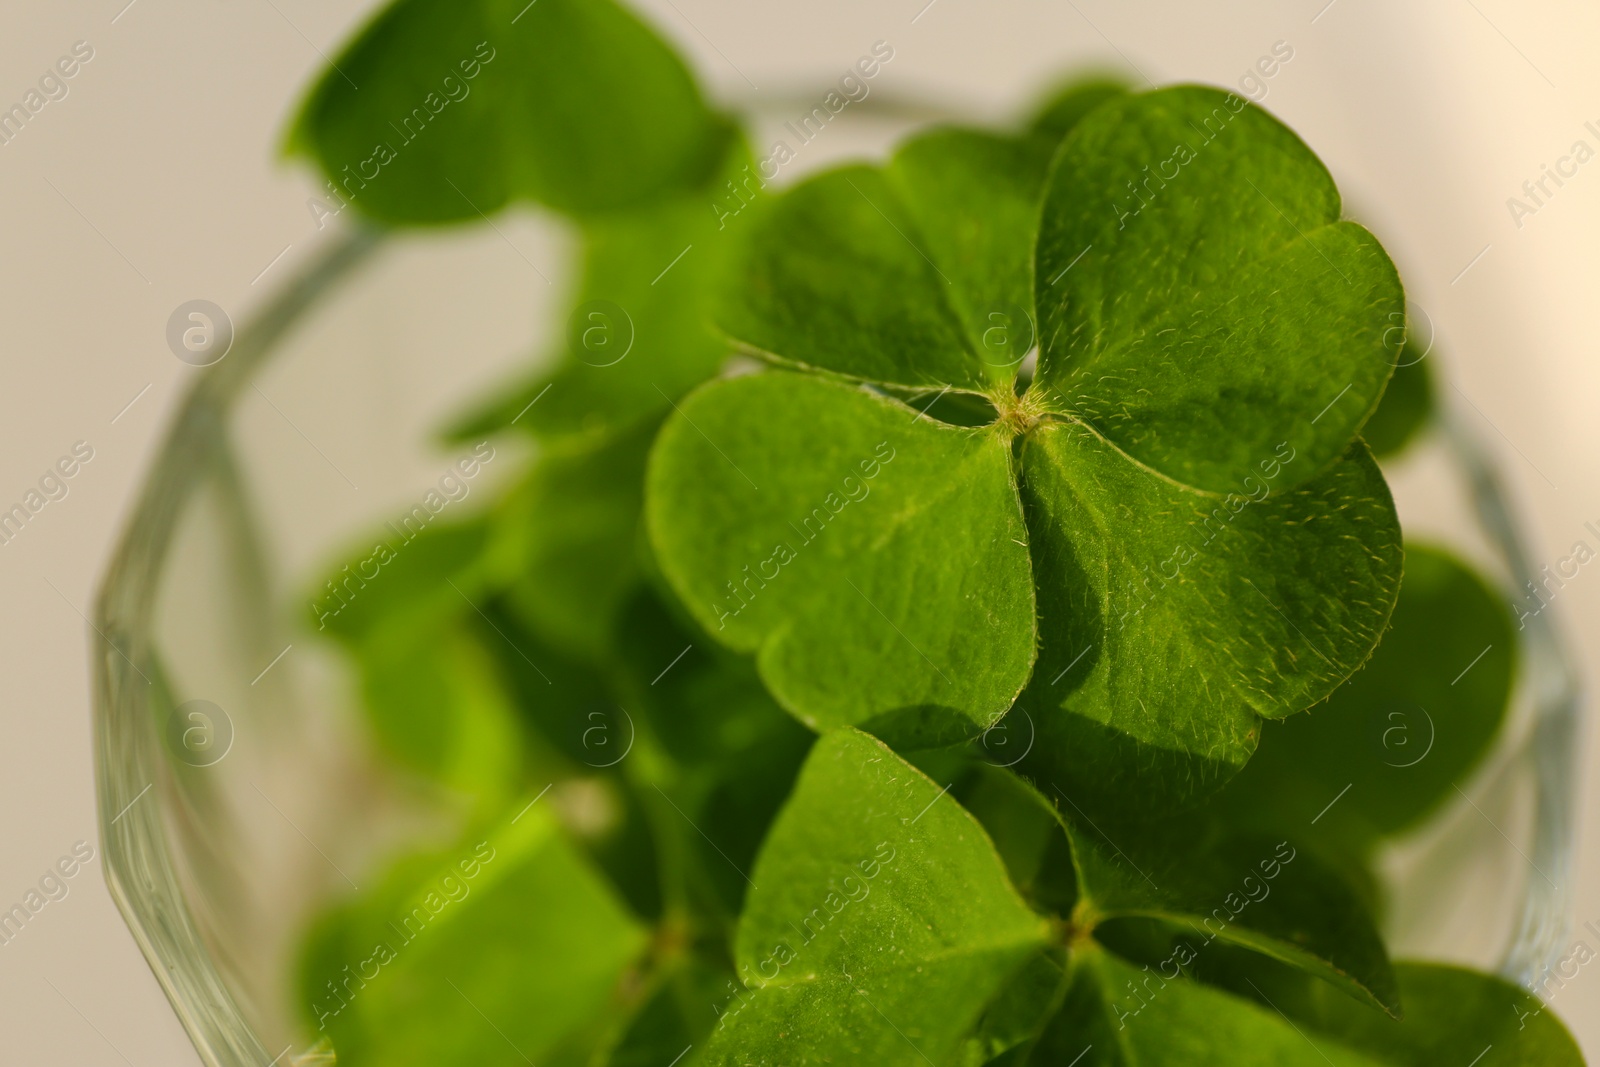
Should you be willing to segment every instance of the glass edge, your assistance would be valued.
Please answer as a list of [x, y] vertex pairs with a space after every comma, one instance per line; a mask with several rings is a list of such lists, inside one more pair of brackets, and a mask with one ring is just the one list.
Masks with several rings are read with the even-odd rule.
[[208, 475], [225, 442], [227, 418], [234, 399], [286, 334], [382, 242], [382, 231], [363, 227], [336, 232], [309, 261], [238, 333], [234, 347], [222, 361], [203, 370], [187, 392], [150, 466], [99, 587], [92, 626], [94, 756], [102, 866], [111, 896], [202, 1060], [210, 1067], [274, 1067], [288, 1050], [270, 1053], [254, 1033], [214, 965], [185, 902], [155, 799], [170, 776], [150, 720], [151, 661], [150, 628], [164, 560], [185, 503]]
[[[1531, 695], [1531, 724], [1511, 758], [1531, 769], [1534, 786], [1534, 832], [1532, 856], [1525, 856], [1533, 873], [1526, 882], [1515, 933], [1498, 966], [1501, 976], [1534, 991], [1567, 952], [1571, 925], [1573, 854], [1579, 785], [1578, 742], [1585, 699], [1574, 660], [1554, 616], [1541, 611], [1520, 619]], [[1458, 466], [1480, 524], [1507, 569], [1513, 597], [1536, 586], [1540, 578], [1531, 563], [1501, 471], [1478, 435], [1469, 429], [1458, 410], [1444, 406], [1437, 415], [1449, 451]]]

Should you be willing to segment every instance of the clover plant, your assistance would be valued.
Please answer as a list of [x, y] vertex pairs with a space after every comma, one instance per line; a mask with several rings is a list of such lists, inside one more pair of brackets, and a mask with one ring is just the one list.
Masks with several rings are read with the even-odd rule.
[[1376, 237], [1346, 217], [1329, 171], [1293, 132], [1254, 103], [1199, 85], [1135, 92], [1101, 78], [1067, 85], [1015, 128], [940, 127], [915, 133], [882, 162], [837, 166], [759, 196], [740, 123], [708, 105], [688, 69], [645, 23], [610, 0], [397, 0], [356, 36], [311, 89], [287, 142], [328, 180], [312, 211], [389, 227], [478, 223], [515, 204], [554, 214], [574, 233], [568, 318], [535, 373], [456, 419], [444, 439], [482, 459], [508, 434], [531, 438], [535, 456], [490, 506], [384, 531], [361, 545], [316, 590], [310, 624], [349, 653], [374, 743], [394, 771], [454, 815], [455, 837], [421, 839], [370, 887], [317, 917], [301, 954], [294, 996], [308, 1032], [349, 1065], [702, 1065], [1581, 1064], [1573, 1039], [1531, 994], [1496, 977], [1441, 963], [1391, 962], [1380, 929], [1389, 894], [1374, 862], [1382, 847], [1448, 803], [1497, 738], [1516, 674], [1516, 640], [1503, 594], [1442, 547], [1405, 542], [1379, 462], [1428, 427], [1431, 376], [1405, 339], [1402, 283]]

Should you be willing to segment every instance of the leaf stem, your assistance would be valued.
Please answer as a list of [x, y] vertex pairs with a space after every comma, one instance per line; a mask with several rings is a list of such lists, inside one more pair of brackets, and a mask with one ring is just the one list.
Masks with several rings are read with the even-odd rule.
[[1087, 899], [1080, 899], [1074, 907], [1070, 916], [1064, 919], [1056, 918], [1059, 943], [1071, 950], [1078, 950], [1093, 939], [1092, 935], [1102, 917]]

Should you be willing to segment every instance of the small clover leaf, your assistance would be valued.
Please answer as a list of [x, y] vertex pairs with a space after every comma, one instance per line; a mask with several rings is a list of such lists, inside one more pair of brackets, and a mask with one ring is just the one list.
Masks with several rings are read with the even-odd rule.
[[781, 362], [904, 389], [935, 390], [945, 387], [979, 393], [1009, 386], [1032, 344], [1032, 244], [1037, 225], [1037, 207], [1054, 143], [1048, 136], [1016, 138], [953, 128], [919, 136], [900, 149], [888, 167], [849, 166], [809, 180], [766, 206], [730, 276], [735, 283], [717, 309], [718, 324], [742, 348]]
[[[1037, 909], [1069, 917], [1073, 941], [1089, 936], [1118, 951], [1143, 944], [1148, 962], [1163, 970], [1207, 971], [1238, 953], [1275, 961], [1334, 986], [1359, 1001], [1398, 1017], [1401, 1008], [1395, 978], [1379, 934], [1362, 899], [1335, 870], [1307, 851], [1303, 833], [1280, 837], [1239, 831], [1210, 812], [1166, 816], [1158, 820], [1090, 819], [1079, 804], [1051, 782], [1043, 793], [1011, 771], [985, 764], [952, 791], [993, 837], [1013, 880]], [[1058, 883], [1058, 841], [1070, 857], [1070, 896]]]
[[1029, 910], [1006, 879], [1004, 867], [981, 827], [936, 784], [874, 739], [843, 728], [819, 739], [756, 864], [737, 939], [736, 962], [746, 988], [729, 998], [701, 1062], [708, 1065], [856, 1063], [911, 1066], [948, 1061], [996, 993], [1046, 944], [1050, 926]]

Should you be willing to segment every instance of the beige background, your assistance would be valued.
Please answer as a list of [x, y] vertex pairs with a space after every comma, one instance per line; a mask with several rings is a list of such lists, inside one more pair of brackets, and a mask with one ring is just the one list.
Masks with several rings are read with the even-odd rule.
[[[1193, 79], [1232, 84], [1279, 39], [1296, 55], [1270, 82], [1266, 104], [1305, 135], [1400, 263], [1410, 291], [1439, 324], [1445, 364], [1517, 483], [1538, 562], [1555, 561], [1600, 513], [1600, 375], [1592, 335], [1600, 271], [1600, 162], [1585, 168], [1518, 229], [1504, 202], [1557, 157], [1600, 115], [1600, 14], [1579, 3], [1512, 4], [1509, 0], [1426, 0], [1401, 6], [1370, 0], [1211, 4], [1046, 0], [826, 0], [648, 0], [649, 18], [694, 59], [712, 93], [725, 101], [769, 101], [828, 82], [880, 38], [897, 49], [874, 91], [930, 95], [949, 108], [986, 117], [1011, 113], [1064, 65], [1089, 59], [1133, 69], [1158, 82]], [[290, 100], [369, 7], [363, 0], [134, 0], [6, 6], [0, 31], [0, 106], [19, 99], [55, 60], [86, 39], [96, 55], [0, 155], [0, 317], [5, 345], [0, 403], [0, 511], [15, 503], [76, 440], [91, 443], [95, 457], [0, 555], [0, 908], [11, 906], [78, 840], [95, 843], [85, 618], [103, 563], [173, 403], [195, 373], [166, 350], [164, 323], [179, 302], [205, 296], [243, 317], [316, 243], [305, 201], [313, 183], [273, 154]], [[110, 901], [95, 863], [0, 953], [0, 1064], [189, 1064], [197, 1061]], [[274, 398], [307, 437], [382, 419], [395, 403], [434, 411], [522, 358], [511, 323], [544, 299], [533, 295], [482, 309], [499, 324], [468, 352], [441, 335], [438, 374], [380, 380], [335, 399], [300, 389]], [[1589, 677], [1600, 658], [1600, 581], [1584, 573], [1556, 604]], [[1585, 969], [1556, 1003], [1593, 1056], [1600, 1056], [1600, 974]], [[1600, 847], [1585, 816], [1576, 870], [1575, 921], [1600, 920]], [[844, 129], [793, 168], [796, 174], [850, 148]], [[1584, 812], [1593, 811], [1600, 748], [1587, 736]], [[379, 477], [382, 454], [333, 455], [340, 468]], [[556, 246], [530, 235], [527, 256], [553, 266]], [[438, 294], [453, 307], [485, 298], [472, 288]], [[505, 252], [503, 271], [527, 269]]]

